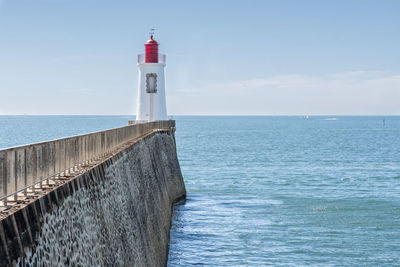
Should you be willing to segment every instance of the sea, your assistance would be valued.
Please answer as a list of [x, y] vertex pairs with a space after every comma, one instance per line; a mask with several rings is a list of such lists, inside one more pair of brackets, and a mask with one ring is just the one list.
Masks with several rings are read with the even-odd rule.
[[[187, 190], [187, 201], [175, 206], [172, 224], [168, 266], [400, 266], [400, 116], [177, 116], [176, 142], [178, 155]], [[0, 148], [20, 145], [102, 130], [126, 125], [131, 116], [0, 116]]]

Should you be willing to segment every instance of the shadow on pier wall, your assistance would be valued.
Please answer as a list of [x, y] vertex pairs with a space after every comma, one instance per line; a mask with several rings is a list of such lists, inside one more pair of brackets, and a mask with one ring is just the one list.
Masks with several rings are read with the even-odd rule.
[[75, 266], [165, 266], [167, 261], [172, 208], [173, 203], [185, 197], [186, 193], [176, 152], [174, 137], [171, 133], [156, 133], [143, 139], [82, 175], [30, 204], [2, 221], [0, 232], [2, 241], [0, 246], [1, 266], [17, 263], [17, 266], [54, 266], [58, 265]]

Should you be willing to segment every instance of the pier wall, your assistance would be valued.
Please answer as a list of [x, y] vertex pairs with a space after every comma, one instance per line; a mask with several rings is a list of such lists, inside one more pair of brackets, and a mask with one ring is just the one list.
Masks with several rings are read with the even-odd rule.
[[0, 266], [134, 266], [165, 266], [167, 261], [169, 237], [173, 204], [187, 196], [176, 152], [174, 132], [169, 130], [164, 131], [150, 132], [133, 143], [65, 183], [56, 187], [49, 193], [37, 198], [0, 221]]
[[137, 138], [156, 129], [169, 129], [175, 127], [175, 121], [159, 121], [128, 126], [82, 135], [65, 138], [61, 139], [0, 150], [0, 200], [7, 200], [8, 197], [13, 196], [16, 201], [18, 192], [26, 193], [27, 188], [32, 186], [62, 172], [68, 172], [73, 166], [84, 163], [92, 159], [99, 157], [132, 139]]

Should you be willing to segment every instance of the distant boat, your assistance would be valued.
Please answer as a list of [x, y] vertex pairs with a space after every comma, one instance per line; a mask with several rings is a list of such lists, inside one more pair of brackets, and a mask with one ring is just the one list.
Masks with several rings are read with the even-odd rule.
[[338, 120], [337, 118], [326, 118], [325, 120], [333, 121]]

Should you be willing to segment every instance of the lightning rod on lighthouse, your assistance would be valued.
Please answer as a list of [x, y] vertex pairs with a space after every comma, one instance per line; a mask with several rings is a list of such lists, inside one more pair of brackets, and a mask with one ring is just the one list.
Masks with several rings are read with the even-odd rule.
[[139, 71], [138, 88], [137, 108], [136, 123], [141, 123], [155, 121], [167, 120], [166, 100], [165, 93], [165, 82], [164, 69], [166, 65], [166, 56], [158, 53], [159, 43], [153, 39], [153, 33], [151, 33], [150, 38], [145, 44], [145, 54], [138, 54], [138, 67]]

